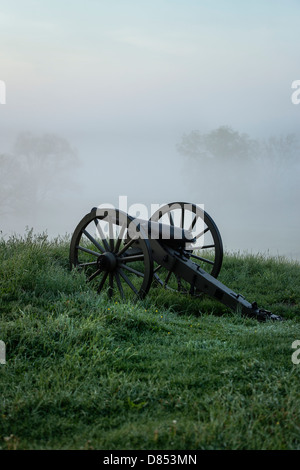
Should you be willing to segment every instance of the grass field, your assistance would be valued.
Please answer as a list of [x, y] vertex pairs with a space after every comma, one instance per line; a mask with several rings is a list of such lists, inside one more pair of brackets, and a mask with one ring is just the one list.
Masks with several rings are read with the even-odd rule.
[[49, 241], [45, 235], [34, 236], [30, 231], [23, 239], [19, 237], [0, 242], [0, 339], [6, 344], [6, 364], [0, 364], [0, 449], [120, 449], [124, 450], [271, 449], [300, 449], [300, 364], [292, 363], [292, 343], [300, 338], [300, 265], [281, 259], [226, 253], [219, 279], [252, 302], [256, 300], [260, 306], [284, 317], [287, 321], [259, 323], [255, 320], [242, 318], [215, 301], [207, 298], [197, 299], [166, 291], [161, 288], [152, 288], [144, 301], [124, 303], [99, 296], [87, 285], [82, 274], [69, 271], [68, 260], [69, 241], [65, 239]]

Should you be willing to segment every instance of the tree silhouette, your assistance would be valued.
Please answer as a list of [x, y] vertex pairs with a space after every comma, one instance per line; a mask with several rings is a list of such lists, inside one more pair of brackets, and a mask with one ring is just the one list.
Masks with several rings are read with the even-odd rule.
[[65, 139], [55, 134], [45, 134], [41, 136], [32, 135], [31, 133], [23, 133], [18, 136], [14, 145], [12, 155], [4, 154], [0, 155], [0, 166], [1, 170], [0, 177], [0, 211], [2, 214], [11, 213], [19, 213], [24, 210], [33, 212], [37, 212], [44, 202], [51, 199], [59, 192], [72, 188], [72, 182], [70, 179], [70, 175], [79, 162], [75, 151]]
[[299, 140], [295, 134], [291, 134], [276, 136], [272, 136], [266, 139], [252, 139], [247, 134], [238, 132], [227, 126], [220, 126], [220, 127], [207, 133], [202, 133], [198, 130], [194, 130], [189, 133], [183, 135], [181, 141], [177, 146], [178, 152], [183, 155], [202, 162], [211, 161], [215, 163], [223, 162], [236, 164], [239, 162], [243, 163], [251, 161], [265, 162], [265, 164], [282, 169], [290, 167], [298, 163], [300, 150]]
[[219, 162], [223, 161], [230, 162], [244, 162], [250, 159], [255, 153], [258, 147], [258, 143], [246, 134], [242, 134], [227, 126], [222, 126], [208, 133], [204, 134], [199, 131], [195, 130], [188, 134], [184, 134], [181, 141], [177, 146], [177, 150], [183, 155], [202, 160], [202, 161], [211, 159]]

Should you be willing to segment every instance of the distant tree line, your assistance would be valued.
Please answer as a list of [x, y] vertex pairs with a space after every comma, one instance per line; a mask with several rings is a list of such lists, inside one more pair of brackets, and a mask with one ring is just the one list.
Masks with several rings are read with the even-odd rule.
[[207, 133], [195, 130], [183, 135], [177, 146], [177, 151], [184, 157], [183, 177], [187, 178], [192, 198], [215, 207], [221, 204], [228, 210], [240, 209], [241, 205], [254, 208], [263, 212], [268, 206], [271, 210], [276, 207], [283, 211], [291, 210], [291, 207], [300, 196], [299, 178], [300, 174], [300, 149], [299, 136], [295, 134], [277, 135], [264, 138], [251, 138], [248, 134], [239, 132], [228, 126], [221, 126]]
[[290, 134], [283, 136], [272, 136], [266, 139], [251, 139], [247, 133], [240, 133], [228, 126], [220, 126], [220, 127], [207, 133], [202, 133], [198, 130], [194, 130], [189, 133], [182, 136], [181, 142], [176, 146], [179, 153], [202, 163], [211, 161], [215, 164], [223, 162], [230, 164], [243, 164], [252, 161], [264, 160], [272, 164], [281, 166], [288, 165], [292, 165], [299, 162], [299, 153], [300, 147], [298, 137], [294, 134]]

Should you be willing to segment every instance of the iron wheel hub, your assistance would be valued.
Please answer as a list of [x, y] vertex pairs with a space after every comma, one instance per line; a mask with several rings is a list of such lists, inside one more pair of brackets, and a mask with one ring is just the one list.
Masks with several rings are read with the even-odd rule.
[[113, 253], [109, 252], [106, 252], [98, 257], [97, 263], [100, 270], [110, 272], [114, 271], [117, 265], [117, 261], [116, 257]]

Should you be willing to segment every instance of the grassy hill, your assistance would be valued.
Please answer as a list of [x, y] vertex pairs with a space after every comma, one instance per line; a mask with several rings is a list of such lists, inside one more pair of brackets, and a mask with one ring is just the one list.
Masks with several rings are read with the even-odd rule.
[[144, 301], [123, 303], [100, 296], [90, 289], [82, 275], [68, 270], [68, 238], [49, 241], [45, 235], [34, 236], [30, 231], [24, 238], [18, 237], [0, 241], [0, 339], [6, 343], [6, 364], [0, 364], [0, 449], [162, 449], [166, 450], [227, 449], [300, 449], [300, 365], [292, 363], [292, 343], [300, 338], [300, 265], [285, 260], [235, 254], [226, 255], [219, 279], [250, 301], [256, 300], [260, 306], [284, 317], [287, 321], [259, 323], [255, 320], [242, 318], [210, 298], [194, 299], [153, 287]]

